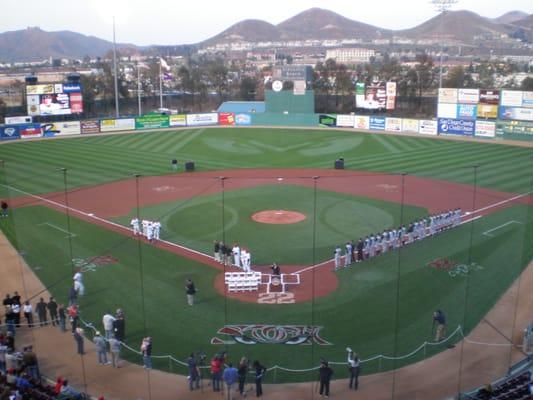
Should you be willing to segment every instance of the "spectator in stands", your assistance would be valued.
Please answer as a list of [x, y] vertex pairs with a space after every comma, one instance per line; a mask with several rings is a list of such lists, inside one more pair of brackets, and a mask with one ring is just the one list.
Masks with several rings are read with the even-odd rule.
[[0, 333], [0, 372], [5, 374], [6, 370], [6, 354], [8, 349], [5, 343], [5, 338]]
[[23, 312], [27, 322], [28, 326], [28, 327], [32, 328], [33, 326], [33, 308], [30, 303], [29, 301], [25, 301], [25, 302], [23, 306]]
[[143, 367], [146, 369], [151, 369], [152, 367], [151, 352], [152, 354], [152, 341], [151, 337], [147, 337], [143, 339], [141, 346], [141, 351], [143, 358]]
[[24, 348], [22, 361], [22, 366], [31, 377], [37, 381], [40, 381], [40, 375], [37, 357], [33, 350], [33, 346], [29, 346]]
[[319, 374], [320, 386], [319, 394], [322, 396], [329, 397], [330, 388], [330, 384], [331, 378], [333, 374], [333, 370], [329, 366], [328, 361], [322, 360], [319, 370]]
[[84, 349], [84, 335], [83, 337], [84, 332], [82, 328], [76, 328], [73, 334], [73, 336], [77, 346], [77, 352], [80, 356], [85, 354]]
[[230, 362], [226, 368], [225, 369], [223, 375], [223, 379], [225, 383], [227, 400], [232, 400], [233, 398], [233, 393], [235, 385], [238, 381], [238, 372], [231, 362]]
[[[15, 351], [15, 337], [13, 332], [12, 331], [8, 331], [6, 335], [5, 342], [5, 344], [7, 348], [7, 353], [10, 353]], [[7, 359], [6, 362], [7, 364]]]
[[82, 398], [80, 393], [78, 392], [70, 386], [68, 384], [68, 380], [65, 379], [62, 384], [61, 391], [60, 389], [60, 394], [63, 398], [63, 396], [67, 398], [80, 399]]
[[61, 393], [61, 389], [63, 385], [63, 379], [60, 375], [59, 377], [57, 377], [55, 385], [53, 390], [55, 395], [59, 395]]
[[40, 324], [40, 326], [44, 326], [47, 325], [47, 305], [44, 300], [45, 299], [41, 297], [39, 302], [36, 305], [35, 310], [38, 316]]
[[58, 307], [57, 303], [52, 296], [50, 299], [47, 305], [48, 310], [50, 315], [51, 323], [52, 321], [52, 326], [54, 326], [59, 323], [58, 322]]
[[212, 377], [212, 383], [213, 391], [220, 391], [221, 371], [223, 363], [223, 362], [219, 355], [218, 354], [213, 357], [210, 363], [210, 369]]
[[262, 381], [267, 370], [266, 369], [258, 360], [254, 360], [253, 367], [255, 371], [255, 376], [256, 396], [258, 397], [262, 396], [263, 393], [262, 388]]
[[101, 336], [99, 331], [96, 331], [94, 336], [93, 341], [96, 347], [96, 350], [98, 359], [98, 363], [101, 365], [109, 365], [112, 364], [108, 361], [107, 356], [107, 344], [105, 339]]
[[115, 368], [119, 368], [120, 354], [121, 342], [116, 338], [110, 338], [108, 341], [110, 349], [111, 356], [112, 362], [112, 366]]

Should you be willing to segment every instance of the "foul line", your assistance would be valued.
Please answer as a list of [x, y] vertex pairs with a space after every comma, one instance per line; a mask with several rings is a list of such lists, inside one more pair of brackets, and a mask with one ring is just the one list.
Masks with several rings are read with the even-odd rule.
[[521, 194], [513, 197], [493, 204], [473, 211], [468, 213], [469, 214], [465, 213], [465, 215], [474, 214], [478, 213], [497, 206], [519, 199], [529, 195], [533, 193], [533, 190]]
[[492, 235], [489, 233], [497, 230], [514, 223], [514, 224], [518, 224], [522, 225], [523, 223], [518, 221], [512, 220], [500, 225], [494, 228], [484, 232], [482, 234], [486, 236], [493, 237], [495, 236], [493, 235]]
[[[133, 229], [105, 219], [97, 216], [91, 213], [88, 213], [81, 210], [70, 207], [58, 202], [44, 198], [44, 197], [32, 194], [20, 189], [10, 186], [11, 185], [0, 184], [8, 189], [17, 191], [25, 195], [35, 198], [44, 202], [49, 203], [61, 208], [83, 215], [87, 218], [91, 218], [96, 220], [113, 226], [126, 231], [133, 233]], [[215, 258], [200, 252], [175, 243], [164, 240], [159, 240], [155, 243], [159, 242], [164, 243], [170, 246], [178, 248], [210, 259], [214, 259]]]
[[67, 234], [68, 235], [64, 238], [73, 237], [71, 238], [77, 237], [77, 235], [73, 233], [67, 231], [51, 223], [47, 222], [39, 224], [36, 225], [39, 226], [48, 226], [52, 228]]

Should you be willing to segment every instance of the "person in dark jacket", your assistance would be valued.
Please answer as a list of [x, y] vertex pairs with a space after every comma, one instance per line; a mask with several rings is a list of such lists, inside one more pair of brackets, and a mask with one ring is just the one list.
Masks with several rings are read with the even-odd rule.
[[244, 389], [246, 378], [248, 371], [248, 361], [246, 357], [242, 357], [239, 363], [238, 367], [238, 371], [239, 393], [242, 395], [240, 396], [245, 395]]
[[324, 395], [329, 398], [330, 384], [331, 378], [333, 374], [333, 370], [329, 366], [328, 362], [323, 360], [319, 369], [320, 388], [319, 393], [321, 396]]
[[58, 307], [57, 303], [52, 296], [50, 299], [47, 305], [47, 306], [50, 316], [53, 327], [54, 326], [59, 323], [58, 322]]
[[113, 326], [114, 336], [118, 341], [123, 342], [124, 342], [125, 338], [125, 319], [124, 314], [121, 309], [118, 309], [116, 315], [115, 321], [113, 321]]
[[262, 388], [262, 381], [265, 374], [267, 370], [266, 369], [258, 360], [254, 360], [253, 367], [255, 371], [255, 376], [256, 396], [258, 397], [262, 396], [263, 393]]
[[41, 326], [47, 325], [47, 305], [42, 297], [40, 300], [36, 305], [35, 310], [37, 314], [39, 319], [40, 325]]

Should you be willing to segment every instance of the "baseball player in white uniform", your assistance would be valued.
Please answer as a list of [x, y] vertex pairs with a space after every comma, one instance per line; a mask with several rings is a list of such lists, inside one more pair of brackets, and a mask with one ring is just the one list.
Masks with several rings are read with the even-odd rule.
[[235, 244], [232, 250], [234, 261], [234, 265], [238, 267], [241, 267], [241, 250], [238, 244]]
[[154, 237], [154, 228], [153, 224], [155, 224], [151, 221], [148, 221], [147, 228], [146, 230], [147, 234], [146, 236], [149, 241], [152, 241]]
[[139, 222], [138, 218], [133, 218], [131, 221], [131, 225], [133, 230], [133, 234], [136, 235], [137, 235], [141, 234]]
[[159, 221], [157, 221], [153, 223], [154, 235], [154, 239], [156, 240], [160, 240], [160, 236], [161, 224]]
[[84, 295], [85, 287], [84, 289], [83, 278], [82, 273], [79, 271], [77, 271], [73, 277], [74, 284], [74, 288], [80, 297]]
[[142, 235], [146, 237], [147, 237], [147, 229], [149, 221], [143, 219], [141, 223], [142, 229]]

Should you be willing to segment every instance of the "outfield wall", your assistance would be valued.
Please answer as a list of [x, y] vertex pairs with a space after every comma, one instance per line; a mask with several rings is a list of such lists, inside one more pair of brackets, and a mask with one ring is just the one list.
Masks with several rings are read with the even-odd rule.
[[471, 121], [448, 118], [425, 120], [406, 118], [387, 117], [378, 115], [309, 114], [289, 113], [246, 113], [213, 112], [207, 113], [168, 115], [151, 114], [128, 118], [112, 118], [54, 122], [13, 124], [0, 125], [0, 141], [85, 134], [132, 131], [151, 129], [166, 129], [178, 127], [219, 126], [286, 126], [348, 128], [381, 132], [404, 133], [437, 136], [437, 135], [471, 137], [486, 139], [496, 138], [529, 141], [533, 140], [533, 121], [499, 120], [483, 120]]

